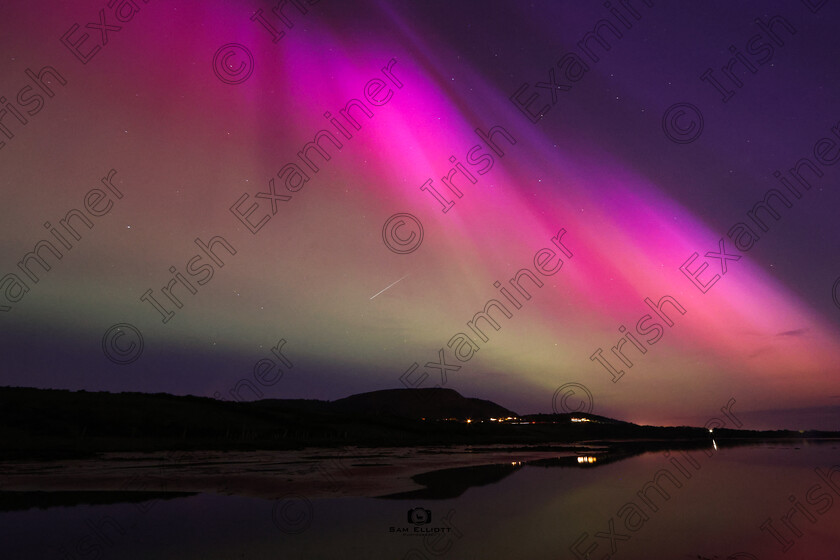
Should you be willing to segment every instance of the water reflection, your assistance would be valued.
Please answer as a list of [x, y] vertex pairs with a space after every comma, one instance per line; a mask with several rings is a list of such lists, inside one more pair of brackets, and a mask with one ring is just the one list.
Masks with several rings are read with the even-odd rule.
[[[446, 558], [527, 558], [537, 560], [575, 557], [572, 546], [583, 556], [594, 545], [590, 558], [602, 558], [611, 553], [610, 535], [616, 536], [616, 557], [628, 560], [659, 558], [760, 558], [764, 560], [835, 557], [840, 506], [840, 468], [837, 464], [839, 441], [768, 441], [747, 449], [720, 436], [700, 442], [685, 453], [672, 442], [669, 449], [645, 441], [622, 445], [543, 449], [550, 457], [534, 462], [525, 447], [470, 450], [472, 456], [499, 458], [499, 464], [444, 470], [418, 477], [423, 492], [381, 499], [355, 497], [311, 499], [311, 518], [301, 533], [284, 532], [273, 522], [278, 500], [204, 493], [188, 498], [156, 501], [154, 507], [97, 503], [86, 497], [94, 505], [0, 512], [0, 526], [15, 536], [2, 557], [55, 559], [114, 558], [128, 560], [201, 558], [205, 560], [296, 558], [384, 558], [430, 560], [446, 547]], [[390, 531], [391, 527], [408, 527], [409, 534], [438, 527], [453, 528], [442, 537], [412, 538]], [[407, 510], [420, 507], [430, 512], [431, 523], [420, 525], [407, 521]], [[430, 464], [464, 452], [463, 448], [439, 448], [432, 456]], [[410, 452], [407, 447], [365, 452], [391, 454], [390, 463]], [[791, 507], [813, 512], [814, 522], [797, 510], [793, 522], [802, 535], [788, 528]], [[779, 541], [763, 525], [778, 531], [792, 549], [785, 554]], [[350, 475], [381, 467], [351, 467]], [[242, 461], [243, 454], [229, 454], [228, 462]], [[335, 455], [321, 450], [327, 460]]]
[[[411, 477], [415, 483], [425, 486], [423, 489], [381, 496], [388, 499], [449, 499], [459, 497], [470, 487], [494, 484], [499, 482], [524, 466], [548, 468], [599, 468], [645, 454], [662, 452], [679, 451], [702, 450], [709, 458], [719, 451], [719, 446], [713, 438], [711, 450], [706, 442], [699, 441], [669, 442], [653, 441], [623, 442], [601, 450], [596, 454], [588, 453], [584, 455], [564, 455], [527, 461], [512, 461], [508, 464], [462, 467], [438, 470]], [[776, 445], [780, 442], [754, 440], [730, 441], [722, 442], [721, 447], [729, 448], [744, 447], [763, 447]], [[815, 440], [814, 445], [836, 443], [837, 442]]]

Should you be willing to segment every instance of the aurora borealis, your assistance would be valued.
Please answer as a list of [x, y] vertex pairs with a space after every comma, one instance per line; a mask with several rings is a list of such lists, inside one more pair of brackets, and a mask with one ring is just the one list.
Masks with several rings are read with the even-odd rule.
[[[554, 390], [568, 382], [584, 384], [592, 393], [595, 413], [646, 424], [702, 424], [732, 397], [746, 428], [840, 429], [840, 336], [837, 169], [840, 120], [835, 25], [839, 7], [818, 1], [667, 3], [638, 0], [607, 3], [390, 1], [243, 2], [75, 1], [40, 9], [14, 0], [3, 6], [0, 76], [1, 190], [0, 255], [3, 385], [84, 390], [163, 392], [232, 398], [231, 388], [274, 362], [285, 371], [240, 398], [337, 398], [369, 390], [437, 384], [523, 412], [550, 412]], [[128, 364], [114, 363], [103, 354], [103, 334], [115, 324], [129, 324], [143, 334], [142, 354]], [[409, 214], [423, 226], [422, 243], [409, 252], [394, 252], [383, 241], [383, 226], [394, 214]], [[650, 308], [667, 296], [684, 308], [667, 307], [667, 320]], [[406, 219], [393, 232], [408, 242], [416, 224]], [[213, 61], [222, 46], [233, 44], [241, 48]], [[429, 367], [442, 359], [459, 369]]]

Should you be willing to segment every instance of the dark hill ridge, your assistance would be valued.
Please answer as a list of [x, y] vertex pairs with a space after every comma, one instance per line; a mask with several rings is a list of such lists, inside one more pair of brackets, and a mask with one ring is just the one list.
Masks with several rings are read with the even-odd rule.
[[389, 389], [357, 394], [333, 401], [328, 401], [301, 399], [266, 399], [249, 403], [265, 411], [276, 410], [306, 414], [337, 414], [364, 417], [388, 416], [412, 420], [477, 419], [516, 417], [516, 413], [488, 400], [464, 397], [454, 390], [446, 388], [426, 388], [422, 389]]
[[[491, 422], [490, 418], [518, 417], [515, 413], [491, 401], [464, 397], [452, 389], [397, 389], [358, 394], [332, 402], [300, 399], [241, 402], [221, 401], [204, 397], [138, 393], [116, 393], [0, 387], [0, 458], [60, 458], [84, 456], [106, 451], [220, 450], [284, 449], [323, 446], [406, 446], [503, 443], [515, 445], [591, 441], [658, 441], [664, 445], [674, 445], [678, 442], [709, 442], [709, 431], [703, 428], [642, 426], [585, 413], [523, 416], [512, 422]], [[837, 438], [840, 434], [827, 432], [757, 432], [722, 429], [714, 431], [716, 440], [754, 438]], [[453, 418], [460, 421], [437, 421]]]
[[490, 441], [497, 437], [496, 432], [471, 429], [462, 422], [438, 423], [433, 420], [453, 418], [460, 420], [515, 416], [512, 412], [490, 401], [466, 398], [451, 389], [398, 389], [359, 394], [335, 401], [296, 399], [271, 399], [249, 402], [222, 401], [206, 397], [178, 396], [162, 393], [115, 393], [26, 388], [0, 387], [0, 457], [60, 457], [84, 455], [99, 451], [129, 451], [179, 449], [253, 449], [294, 448], [306, 446], [430, 444]]
[[444, 419], [452, 418], [459, 419], [481, 419], [515, 417], [519, 415], [491, 401], [464, 397], [454, 390], [445, 388], [428, 388], [424, 389], [400, 389], [382, 390], [358, 394], [334, 401], [330, 404], [335, 411], [360, 415], [388, 415], [407, 418]]

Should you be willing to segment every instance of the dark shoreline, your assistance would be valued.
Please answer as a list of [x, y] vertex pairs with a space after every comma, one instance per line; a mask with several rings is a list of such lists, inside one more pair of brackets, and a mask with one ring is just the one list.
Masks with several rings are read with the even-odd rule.
[[792, 449], [807, 446], [840, 446], [840, 438], [729, 438], [714, 441], [678, 440], [587, 441], [568, 444], [554, 444], [475, 446], [465, 445], [339, 448], [309, 447], [301, 450], [223, 451], [204, 451], [101, 454], [93, 459], [75, 460], [62, 465], [51, 461], [17, 461], [0, 463], [0, 511], [94, 504], [136, 503], [208, 493], [273, 499], [291, 492], [309, 498], [367, 497], [385, 499], [449, 499], [459, 496], [471, 487], [493, 484], [524, 467], [575, 469], [599, 468], [644, 454], [669, 450], [702, 451], [708, 455], [741, 447], [781, 447]]

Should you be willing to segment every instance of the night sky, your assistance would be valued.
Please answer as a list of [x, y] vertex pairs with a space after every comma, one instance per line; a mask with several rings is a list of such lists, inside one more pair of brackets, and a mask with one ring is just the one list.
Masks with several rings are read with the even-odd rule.
[[838, 6], [817, 0], [758, 2], [570, 2], [330, 1], [284, 3], [278, 18], [269, 2], [126, 0], [110, 8], [104, 0], [54, 3], [49, 9], [11, 0], [0, 17], [0, 194], [0, 385], [80, 390], [163, 392], [232, 398], [335, 398], [378, 389], [443, 386], [526, 413], [591, 407], [594, 413], [649, 424], [704, 424], [731, 400], [745, 428], [840, 429], [840, 192], [840, 127]]

